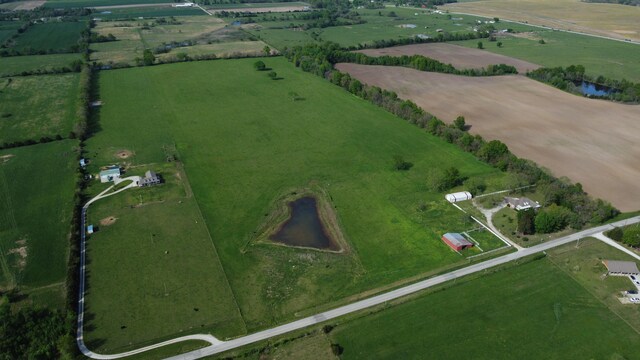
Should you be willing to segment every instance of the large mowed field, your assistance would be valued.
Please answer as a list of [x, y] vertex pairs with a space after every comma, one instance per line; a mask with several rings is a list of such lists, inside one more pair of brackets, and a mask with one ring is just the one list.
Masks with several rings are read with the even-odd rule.
[[[444, 200], [444, 194], [430, 192], [426, 187], [426, 176], [434, 169], [456, 166], [464, 176], [484, 178], [491, 189], [502, 188], [503, 174], [450, 145], [316, 77], [298, 70], [282, 58], [265, 58], [266, 65], [278, 73], [279, 80], [271, 80], [266, 73], [253, 70], [255, 59], [203, 62], [100, 72], [100, 93], [105, 105], [101, 108], [98, 132], [87, 141], [88, 155], [95, 166], [119, 161], [117, 155], [122, 148], [135, 154], [125, 161], [131, 166], [164, 162], [168, 154], [173, 154], [184, 163], [186, 173], [249, 332], [335, 305], [362, 292], [396, 283], [411, 277], [419, 277], [469, 262], [440, 242], [443, 232], [468, 230], [477, 227]], [[349, 247], [341, 254], [290, 248], [255, 241], [256, 233], [282, 197], [303, 188], [320, 190], [331, 199]], [[400, 155], [415, 165], [405, 173], [393, 170], [393, 155]], [[132, 292], [132, 302], [142, 301], [143, 293]], [[92, 256], [111, 258], [115, 254], [106, 252]], [[118, 257], [133, 256], [140, 261], [138, 255], [125, 252]], [[101, 242], [109, 242], [113, 239], [105, 233]], [[98, 273], [94, 273], [89, 281], [100, 281]], [[137, 231], [150, 231], [142, 223]], [[214, 327], [213, 334], [226, 335]], [[133, 274], [121, 279], [132, 282]], [[176, 217], [175, 222], [192, 221]], [[129, 341], [135, 342], [138, 338], [132, 334]], [[477, 249], [465, 255], [478, 254]]]
[[73, 128], [76, 118], [79, 74], [73, 74], [17, 77], [0, 79], [0, 144], [31, 139], [37, 141], [42, 137], [48, 137], [52, 138], [58, 135], [65, 138]]
[[[600, 75], [619, 80], [624, 79], [634, 82], [640, 82], [640, 45], [633, 44], [556, 31], [536, 29], [532, 31], [510, 34], [498, 37], [496, 42], [490, 42], [485, 39], [482, 40], [485, 50], [496, 54], [504, 55], [531, 62], [547, 67], [582, 65], [586, 67], [586, 73], [595, 77]], [[455, 44], [476, 49], [478, 40], [454, 42]], [[497, 47], [497, 40], [503, 43], [502, 47]], [[545, 44], [539, 44], [540, 40], [544, 40]]]
[[399, 97], [412, 100], [422, 107], [445, 121], [451, 121], [462, 114], [471, 126], [471, 131], [489, 139], [498, 139], [507, 144], [516, 155], [530, 159], [549, 169], [557, 176], [566, 176], [573, 181], [581, 183], [586, 191], [594, 196], [610, 201], [613, 205], [624, 211], [637, 211], [640, 200], [637, 190], [637, 180], [640, 174], [637, 162], [640, 152], [635, 142], [640, 131], [640, 107], [584, 98], [570, 94], [522, 76], [511, 76], [475, 78], [417, 71], [412, 69], [351, 64], [339, 64], [338, 68], [366, 83], [397, 92]]
[[22, 52], [30, 50], [41, 52], [72, 52], [72, 47], [77, 46], [81, 31], [86, 27], [86, 23], [79, 21], [75, 22], [55, 22], [32, 25], [26, 31], [16, 38], [16, 43], [13, 48]]
[[22, 292], [28, 294], [45, 286], [51, 293], [40, 296], [43, 304], [60, 304], [64, 295], [64, 283], [67, 267], [69, 236], [75, 187], [78, 150], [78, 142], [74, 140], [65, 140], [0, 151], [0, 288], [5, 289], [19, 287]]
[[640, 39], [640, 8], [633, 6], [610, 4], [589, 3], [577, 0], [482, 0], [478, 1], [461, 2], [447, 5], [441, 8], [454, 12], [472, 13], [490, 17], [498, 17], [511, 20], [546, 26], [553, 28], [582, 32], [622, 39]]
[[516, 67], [519, 73], [524, 73], [539, 68], [540, 66], [532, 63], [501, 55], [496, 54], [478, 49], [467, 48], [455, 45], [455, 43], [435, 43], [431, 44], [416, 44], [377, 49], [367, 49], [357, 51], [370, 56], [387, 56], [420, 55], [434, 59], [446, 64], [450, 64], [459, 69], [470, 69], [485, 68], [490, 65], [505, 64]]
[[[640, 342], [639, 332], [591, 294], [589, 289], [556, 266], [548, 258], [525, 264], [455, 286], [338, 326], [331, 334], [332, 341], [345, 349], [340, 359], [418, 359], [422, 358], [455, 359], [468, 358], [481, 359], [543, 358], [548, 359], [581, 359], [588, 358], [611, 359], [615, 358], [635, 359]], [[598, 275], [607, 272], [601, 264], [597, 269]], [[591, 281], [603, 282], [596, 278]], [[455, 339], [455, 347], [450, 343]], [[616, 279], [604, 279], [608, 282]]]

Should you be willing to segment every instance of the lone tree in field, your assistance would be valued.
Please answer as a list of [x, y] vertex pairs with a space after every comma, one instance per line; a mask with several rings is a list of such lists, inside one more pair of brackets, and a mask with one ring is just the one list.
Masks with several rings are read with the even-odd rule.
[[413, 165], [413, 164], [404, 160], [402, 156], [398, 155], [393, 156], [394, 164], [394, 169], [399, 171], [404, 170], [409, 170]]
[[268, 73], [268, 75], [272, 80], [276, 80], [278, 77], [277, 78], [277, 73], [274, 71], [272, 71]]
[[483, 42], [481, 41], [480, 40], [477, 44], [477, 48], [479, 49], [483, 49], [484, 48], [483, 46]]
[[502, 42], [497, 42], [497, 47], [500, 48], [504, 45], [503, 44]]
[[258, 71], [264, 71], [266, 68], [266, 66], [264, 62], [259, 60], [254, 63], [254, 68]]
[[149, 66], [154, 64], [155, 61], [155, 57], [153, 53], [150, 49], [145, 49], [143, 53], [143, 63], [145, 66]]
[[430, 173], [427, 182], [428, 186], [434, 191], [440, 192], [445, 191], [462, 184], [464, 180], [464, 177], [462, 177], [458, 169], [454, 167], [451, 167], [444, 170], [436, 170]]
[[265, 46], [263, 49], [264, 54], [267, 56], [271, 55], [271, 50], [269, 46]]

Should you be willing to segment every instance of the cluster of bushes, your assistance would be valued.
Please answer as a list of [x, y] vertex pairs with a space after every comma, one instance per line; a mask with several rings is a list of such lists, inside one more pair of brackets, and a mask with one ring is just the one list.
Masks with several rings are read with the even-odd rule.
[[59, 67], [43, 68], [31, 70], [25, 70], [18, 73], [10, 74], [3, 75], [2, 77], [26, 76], [33, 75], [58, 74], [73, 72], [81, 72], [83, 62], [80, 60], [74, 60], [67, 66]]
[[187, 40], [183, 41], [179, 41], [181, 42], [173, 41], [169, 43], [163, 43], [152, 50], [154, 54], [161, 54], [170, 52], [171, 50], [175, 48], [186, 47], [192, 46], [197, 44], [197, 41], [193, 40]]
[[10, 296], [0, 296], [0, 357], [4, 359], [56, 359], [63, 358], [70, 359], [76, 357], [75, 339], [73, 335], [74, 318], [65, 315], [62, 311], [39, 308], [24, 307], [15, 312], [11, 310]]
[[336, 44], [325, 43], [323, 44], [310, 44], [285, 50], [283, 54], [298, 67], [305, 71], [310, 72], [322, 77], [352, 93], [383, 108], [392, 113], [424, 129], [431, 134], [439, 137], [448, 142], [456, 145], [463, 150], [471, 153], [481, 160], [503, 171], [512, 173], [515, 179], [513, 188], [534, 184], [544, 193], [546, 205], [555, 204], [568, 209], [574, 214], [569, 225], [577, 229], [588, 223], [600, 223], [618, 215], [619, 211], [604, 201], [591, 199], [582, 189], [580, 184], [570, 184], [552, 176], [531, 161], [517, 157], [510, 152], [507, 146], [498, 140], [486, 141], [479, 135], [472, 135], [468, 133], [463, 119], [457, 120], [451, 125], [447, 125], [441, 120], [426, 112], [411, 101], [399, 99], [396, 93], [373, 86], [366, 85], [346, 74], [334, 69], [332, 61], [336, 54], [343, 51]]
[[584, 66], [580, 65], [572, 65], [566, 68], [561, 67], [549, 68], [541, 68], [528, 72], [527, 76], [531, 78], [551, 85], [559, 89], [575, 94], [582, 95], [580, 88], [581, 83], [584, 81], [606, 87], [613, 90], [611, 94], [600, 96], [590, 96], [616, 101], [634, 103], [640, 102], [640, 83], [636, 83], [630, 82], [624, 79], [620, 80], [609, 79], [602, 76], [594, 77], [586, 75]]
[[46, 143], [54, 141], [62, 140], [64, 138], [60, 135], [56, 135], [55, 137], [44, 136], [37, 140], [33, 139], [29, 139], [20, 141], [6, 142], [0, 145], [0, 150], [14, 148], [24, 146], [34, 145], [40, 143]]
[[504, 64], [490, 65], [486, 68], [480, 69], [465, 69], [461, 70], [457, 69], [450, 64], [445, 64], [437, 60], [420, 55], [384, 56], [374, 57], [359, 53], [346, 51], [333, 52], [331, 61], [334, 63], [343, 62], [354, 63], [366, 65], [400, 66], [409, 67], [418, 70], [423, 71], [444, 73], [469, 76], [488, 76], [510, 74], [518, 74], [517, 69], [512, 66]]
[[636, 224], [637, 225], [632, 225], [625, 228], [619, 227], [612, 229], [605, 234], [612, 239], [616, 241], [621, 242], [630, 246], [636, 247], [640, 247], [640, 225]]

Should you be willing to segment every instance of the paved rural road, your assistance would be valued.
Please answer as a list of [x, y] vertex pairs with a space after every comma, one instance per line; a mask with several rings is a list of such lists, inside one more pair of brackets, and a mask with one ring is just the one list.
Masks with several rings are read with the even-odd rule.
[[582, 238], [597, 235], [616, 226], [622, 226], [640, 222], [640, 215], [636, 217], [611, 224], [600, 226], [582, 231], [529, 248], [525, 248], [519, 251], [473, 265], [438, 276], [376, 296], [296, 321], [290, 323], [242, 337], [173, 357], [168, 358], [174, 360], [184, 360], [195, 359], [219, 353], [267, 339], [313, 325], [390, 301], [443, 283], [457, 278], [475, 273], [540, 252], [578, 240]]

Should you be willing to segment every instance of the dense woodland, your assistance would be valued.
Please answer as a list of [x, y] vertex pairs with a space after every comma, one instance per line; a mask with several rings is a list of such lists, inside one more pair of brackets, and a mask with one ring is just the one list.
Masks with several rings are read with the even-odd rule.
[[609, 79], [602, 76], [592, 77], [585, 74], [585, 68], [581, 65], [572, 65], [565, 68], [561, 67], [551, 68], [540, 68], [530, 72], [526, 75], [531, 78], [552, 85], [557, 88], [575, 94], [582, 94], [580, 90], [580, 83], [584, 81], [596, 84], [613, 90], [614, 92], [608, 95], [597, 97], [600, 98], [628, 103], [635, 103], [640, 102], [640, 83], [633, 83], [624, 79], [620, 80]]

